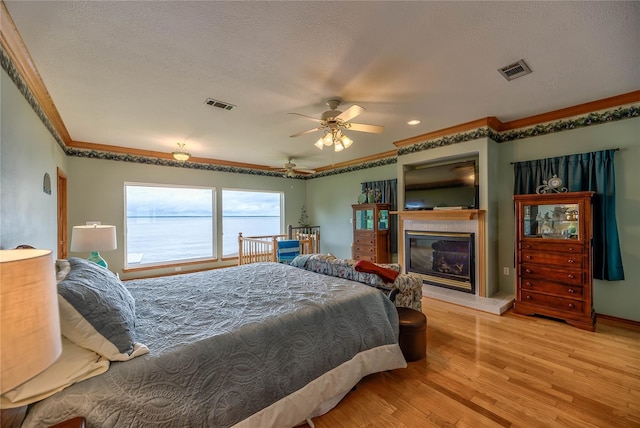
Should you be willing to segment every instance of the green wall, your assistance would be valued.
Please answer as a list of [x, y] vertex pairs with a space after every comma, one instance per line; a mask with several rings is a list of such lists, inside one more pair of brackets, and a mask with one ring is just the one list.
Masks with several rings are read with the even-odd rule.
[[[1, 126], [0, 143], [0, 249], [11, 249], [21, 244], [27, 244], [38, 248], [51, 249], [55, 257], [57, 253], [57, 190], [56, 185], [57, 165], [64, 169], [67, 161], [65, 154], [23, 96], [3, 69], [0, 76], [0, 122]], [[45, 173], [49, 174], [51, 182], [51, 195], [43, 193], [43, 180]]]
[[[69, 227], [93, 219], [118, 226], [118, 250], [102, 254], [115, 272], [119, 272], [123, 264], [124, 181], [212, 186], [226, 188], [277, 190], [285, 192], [285, 224], [297, 224], [301, 206], [306, 203], [310, 223], [322, 226], [321, 250], [342, 257], [350, 257], [352, 237], [351, 208], [360, 193], [360, 182], [397, 178], [397, 165], [393, 164], [308, 180], [300, 180], [227, 173], [84, 158], [67, 157], [6, 73], [2, 70], [0, 92], [1, 99], [0, 182], [0, 248], [5, 249], [24, 243], [56, 251], [57, 237], [57, 211], [56, 166], [68, 174], [69, 210]], [[497, 178], [489, 180], [496, 188], [489, 193], [498, 199], [489, 198], [488, 205], [492, 213], [497, 211], [498, 282], [500, 291], [513, 294], [515, 288], [513, 235], [514, 225], [512, 195], [513, 173], [511, 162], [620, 147], [621, 151], [616, 154], [616, 171], [618, 222], [626, 280], [613, 282], [594, 281], [594, 299], [596, 312], [626, 319], [640, 321], [640, 195], [640, 118], [634, 118], [505, 143], [491, 145], [489, 174]], [[46, 172], [52, 177], [52, 195], [42, 193], [42, 179]], [[502, 267], [511, 267], [510, 276], [502, 275]]]
[[[289, 224], [297, 225], [301, 208], [305, 201], [306, 185], [304, 180], [210, 171], [179, 167], [150, 165], [109, 160], [72, 157], [68, 158], [69, 228], [70, 232], [73, 225], [83, 225], [87, 221], [99, 221], [103, 224], [111, 224], [116, 226], [118, 243], [118, 250], [101, 253], [112, 271], [117, 272], [124, 278], [136, 277], [175, 272], [175, 268], [156, 269], [148, 271], [123, 274], [122, 269], [124, 265], [124, 224], [125, 220], [124, 197], [124, 183], [129, 182], [178, 185], [207, 186], [216, 187], [217, 224], [220, 231], [222, 226], [221, 199], [222, 188], [232, 189], [271, 190], [284, 192], [285, 208], [285, 227]], [[184, 266], [181, 271], [236, 264], [235, 261], [219, 262]], [[218, 237], [218, 253], [221, 254], [222, 236]], [[73, 256], [86, 257], [86, 254], [69, 253]]]
[[331, 253], [340, 258], [351, 258], [351, 245], [353, 236], [352, 215], [352, 204], [357, 204], [357, 199], [361, 192], [361, 182], [396, 179], [396, 164], [382, 166], [330, 176], [307, 180], [307, 211], [312, 224], [321, 226], [321, 252], [326, 253]]
[[[500, 156], [495, 165], [500, 174], [499, 185], [499, 267], [514, 267], [514, 216], [512, 199], [514, 176], [512, 162], [615, 148], [620, 148], [615, 157], [616, 179], [616, 203], [618, 227], [625, 277], [624, 281], [608, 281], [594, 280], [594, 306], [597, 313], [633, 320], [640, 321], [640, 214], [640, 142], [640, 117], [613, 122], [500, 144]], [[500, 289], [511, 293], [515, 292], [515, 279], [513, 275], [507, 276], [500, 275]]]

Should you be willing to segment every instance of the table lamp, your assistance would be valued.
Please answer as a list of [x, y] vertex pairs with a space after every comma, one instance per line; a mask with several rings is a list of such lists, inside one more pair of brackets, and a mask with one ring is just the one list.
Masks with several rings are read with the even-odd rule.
[[62, 351], [54, 261], [50, 250], [28, 249], [0, 250], [0, 317], [1, 323], [0, 342], [1, 346], [0, 367], [0, 393], [4, 393], [17, 387], [48, 368], [60, 355]]
[[108, 267], [107, 262], [100, 256], [99, 251], [108, 251], [117, 249], [116, 231], [116, 227], [112, 225], [96, 225], [74, 226], [72, 230], [72, 234], [70, 250], [76, 252], [90, 252], [88, 260], [93, 262], [105, 268]]

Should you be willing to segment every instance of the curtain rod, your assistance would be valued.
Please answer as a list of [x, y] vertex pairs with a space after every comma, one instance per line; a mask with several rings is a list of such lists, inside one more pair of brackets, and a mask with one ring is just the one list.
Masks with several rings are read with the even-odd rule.
[[[621, 150], [618, 146], [618, 148], [611, 149], [615, 151], [619, 151]], [[513, 165], [519, 162], [510, 162], [511, 165]], [[562, 155], [565, 156], [571, 156], [569, 155]]]

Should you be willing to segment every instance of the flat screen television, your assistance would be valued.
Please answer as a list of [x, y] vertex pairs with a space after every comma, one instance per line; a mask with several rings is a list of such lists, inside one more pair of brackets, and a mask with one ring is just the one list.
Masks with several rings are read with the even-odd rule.
[[476, 160], [463, 160], [445, 164], [433, 165], [426, 164], [409, 166], [405, 166], [404, 177], [404, 210], [412, 210], [451, 209], [455, 208], [468, 209], [478, 209], [478, 177]]

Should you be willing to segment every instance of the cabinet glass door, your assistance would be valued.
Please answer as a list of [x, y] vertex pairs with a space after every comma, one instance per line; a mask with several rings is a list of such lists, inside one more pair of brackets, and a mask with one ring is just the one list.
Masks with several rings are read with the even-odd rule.
[[389, 227], [389, 211], [386, 209], [380, 209], [378, 213], [378, 230], [387, 230]]
[[523, 205], [523, 229], [524, 237], [529, 238], [575, 239], [579, 239], [579, 204], [551, 204], [547, 205]]
[[373, 230], [373, 209], [365, 209], [361, 210], [355, 210], [356, 226], [356, 230]]

